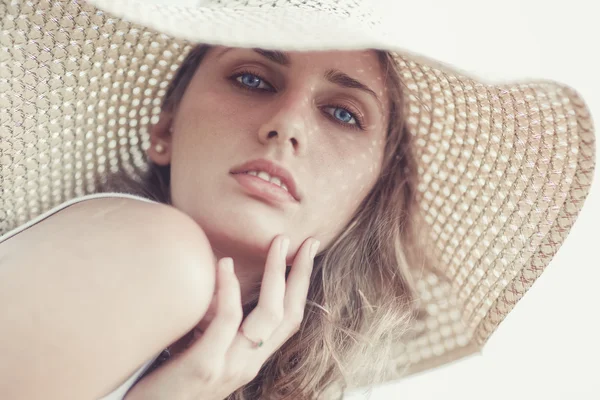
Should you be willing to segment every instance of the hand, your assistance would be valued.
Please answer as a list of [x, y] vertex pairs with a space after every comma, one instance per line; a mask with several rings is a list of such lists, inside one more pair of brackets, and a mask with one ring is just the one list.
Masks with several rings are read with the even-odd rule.
[[[126, 400], [142, 399], [147, 400], [221, 400], [256, 377], [265, 361], [299, 329], [303, 317], [314, 258], [310, 253], [310, 247], [317, 240], [308, 238], [300, 248], [294, 260], [286, 283], [285, 277], [287, 249], [283, 254], [279, 248], [285, 236], [280, 235], [275, 238], [271, 244], [267, 257], [258, 304], [240, 326], [243, 317], [239, 282], [233, 271], [229, 271], [224, 267], [228, 262], [233, 267], [233, 260], [228, 257], [220, 259], [217, 264], [216, 296], [217, 300], [216, 312], [205, 332], [181, 354], [168, 362], [137, 383], [127, 395]], [[259, 347], [254, 346], [252, 341], [258, 342], [261, 338], [265, 342]]]

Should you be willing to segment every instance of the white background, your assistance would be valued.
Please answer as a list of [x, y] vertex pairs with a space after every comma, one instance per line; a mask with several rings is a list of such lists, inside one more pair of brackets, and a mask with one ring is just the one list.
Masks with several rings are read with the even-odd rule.
[[[575, 399], [579, 400], [600, 399], [600, 294], [600, 173], [596, 172], [593, 186], [577, 221], [563, 246], [542, 275], [491, 337], [481, 354], [374, 389], [369, 396], [348, 393], [347, 400], [419, 399], [503, 400], [536, 399]], [[495, 81], [509, 79], [542, 78], [560, 81], [577, 89], [589, 105], [598, 130], [600, 123], [600, 6], [596, 0], [501, 0], [455, 0], [449, 1], [411, 0], [398, 2], [388, 14], [398, 16], [398, 38], [404, 43], [483, 78]]]

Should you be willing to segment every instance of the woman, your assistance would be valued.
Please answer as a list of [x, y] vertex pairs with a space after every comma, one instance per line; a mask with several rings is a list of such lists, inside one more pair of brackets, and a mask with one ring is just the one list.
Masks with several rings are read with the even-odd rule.
[[[94, 0], [101, 10], [74, 2], [18, 2], [4, 8], [3, 25], [12, 46], [11, 90], [2, 99], [14, 111], [2, 122], [10, 135], [2, 148], [4, 220], [0, 240], [0, 297], [20, 308], [0, 311], [3, 334], [0, 392], [6, 398], [37, 398], [173, 399], [338, 398], [345, 388], [376, 383], [442, 364], [477, 351], [551, 259], [582, 206], [593, 173], [593, 130], [584, 104], [572, 89], [552, 82], [500, 86], [484, 85], [434, 61], [399, 53], [377, 24], [368, 2], [205, 2], [196, 7], [183, 8]], [[147, 139], [147, 158], [138, 148]], [[318, 239], [318, 254], [309, 251]]]
[[[351, 352], [347, 348], [353, 329], [371, 339], [379, 335], [401, 334], [409, 326], [411, 293], [408, 278], [398, 273], [398, 263], [390, 264], [395, 251], [386, 238], [397, 235], [398, 222], [405, 224], [402, 241], [405, 245], [418, 238], [417, 226], [401, 214], [413, 216], [416, 175], [402, 172], [415, 170], [410, 150], [410, 135], [405, 133], [398, 112], [402, 106], [401, 88], [388, 53], [372, 51], [328, 52], [283, 52], [199, 45], [188, 54], [167, 90], [159, 121], [151, 130], [152, 145], [148, 151], [153, 164], [141, 185], [123, 175], [106, 185], [106, 190], [143, 194], [182, 210], [201, 226], [209, 239], [216, 259], [233, 258], [246, 316], [257, 304], [263, 274], [267, 274], [264, 257], [269, 251], [269, 243], [282, 232], [288, 233], [291, 245], [287, 265], [307, 251], [310, 237], [316, 237], [328, 251], [313, 273], [309, 299], [315, 307], [304, 321], [301, 331], [313, 333], [302, 340], [300, 335], [287, 342], [263, 369], [257, 382], [273, 382], [264, 393], [275, 393], [279, 385], [300, 388], [306, 385], [301, 379], [330, 375], [333, 383], [345, 369], [364, 369], [364, 359], [356, 359], [356, 366], [342, 359], [367, 351], [356, 344]], [[254, 174], [276, 168], [265, 162], [244, 167], [244, 161], [262, 156], [292, 166], [290, 171], [276, 173], [288, 182], [284, 193], [271, 189], [243, 172]], [[332, 319], [331, 315], [343, 315], [346, 304], [339, 296], [350, 297], [352, 302], [373, 301], [387, 306], [373, 311], [357, 309], [348, 321]], [[369, 241], [382, 249], [377, 269], [366, 267], [367, 256], [357, 258], [350, 248], [366, 253]], [[418, 247], [407, 247], [402, 256], [407, 258], [416, 257]], [[342, 204], [333, 201], [339, 193], [356, 200]], [[317, 395], [290, 391], [290, 398]], [[342, 329], [350, 335], [346, 340], [335, 339]], [[369, 368], [374, 379], [386, 371]], [[368, 300], [361, 298], [361, 290], [372, 292]], [[181, 351], [189, 335], [175, 345]], [[400, 208], [389, 206], [395, 199], [404, 205]], [[382, 348], [378, 357], [384, 357], [389, 349]], [[327, 289], [323, 281], [337, 283]], [[332, 354], [322, 352], [322, 348], [332, 348]], [[369, 325], [376, 330], [359, 332]], [[199, 328], [208, 325], [205, 317]], [[386, 321], [375, 326], [371, 321]], [[357, 222], [347, 229], [351, 219]]]

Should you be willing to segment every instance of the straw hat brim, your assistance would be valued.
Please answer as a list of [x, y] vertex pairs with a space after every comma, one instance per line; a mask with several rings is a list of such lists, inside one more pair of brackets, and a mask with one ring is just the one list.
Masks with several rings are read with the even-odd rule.
[[290, 50], [373, 48], [389, 50], [398, 62], [405, 87], [405, 114], [415, 145], [421, 180], [419, 188], [420, 203], [430, 230], [439, 264], [434, 272], [420, 271], [415, 282], [428, 317], [417, 325], [418, 334], [406, 343], [398, 344], [398, 354], [387, 379], [433, 367], [477, 352], [549, 263], [565, 239], [578, 214], [590, 189], [594, 170], [595, 141], [590, 113], [578, 93], [566, 85], [549, 81], [512, 82], [496, 85], [479, 81], [457, 69], [390, 42], [390, 36], [365, 16], [353, 17], [299, 8], [269, 9], [182, 8], [163, 5], [145, 5], [140, 1], [93, 0], [103, 11], [84, 3], [39, 0], [14, 4], [8, 1], [0, 3], [2, 26], [0, 74], [0, 235], [65, 201], [95, 191], [96, 177], [121, 169], [138, 176], [147, 168], [148, 126], [156, 120], [167, 83], [193, 42]]

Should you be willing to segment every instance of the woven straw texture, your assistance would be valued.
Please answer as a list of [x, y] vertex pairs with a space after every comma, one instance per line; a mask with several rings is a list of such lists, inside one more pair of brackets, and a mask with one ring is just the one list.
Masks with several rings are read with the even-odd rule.
[[[416, 326], [419, 332], [411, 341], [398, 345], [397, 359], [392, 363], [388, 379], [439, 365], [478, 351], [500, 323], [546, 267], [566, 237], [588, 194], [594, 168], [594, 139], [592, 121], [583, 100], [568, 86], [548, 81], [494, 85], [477, 81], [441, 63], [388, 47], [382, 38], [377, 47], [393, 51], [406, 86], [405, 117], [415, 141], [422, 183], [418, 191], [439, 262], [434, 273], [416, 272], [418, 291], [428, 316]], [[241, 28], [215, 35], [216, 20], [228, 14], [209, 0], [200, 11], [162, 6], [130, 7], [142, 19], [164, 14], [165, 26], [161, 33], [123, 20], [89, 4], [70, 1], [38, 1], [16, 2], [5, 0], [0, 3], [1, 26], [0, 83], [0, 235], [69, 199], [96, 191], [95, 178], [122, 168], [135, 176], [147, 170], [148, 125], [156, 122], [165, 87], [192, 44], [187, 40], [176, 39], [163, 33], [180, 34], [187, 39], [206, 34], [209, 42], [239, 45]], [[328, 1], [250, 2], [249, 15], [264, 16], [274, 11], [259, 5], [278, 3], [276, 35], [243, 36], [246, 45], [288, 49], [297, 41], [298, 18], [295, 25], [281, 16], [314, 15], [319, 3], [327, 9]], [[360, 43], [376, 41], [375, 24], [363, 7], [355, 7], [356, 18], [368, 33]], [[355, 38], [359, 29], [347, 22], [334, 29], [352, 31]], [[123, 3], [123, 14], [133, 2], [112, 2], [112, 7]], [[312, 36], [297, 46], [312, 47]], [[185, 29], [203, 26], [201, 35]], [[338, 18], [333, 7], [327, 17]], [[157, 27], [160, 19], [147, 24]]]

